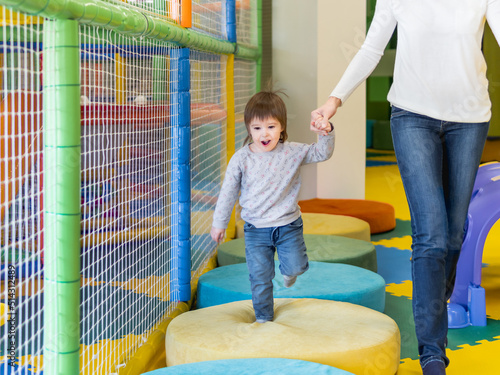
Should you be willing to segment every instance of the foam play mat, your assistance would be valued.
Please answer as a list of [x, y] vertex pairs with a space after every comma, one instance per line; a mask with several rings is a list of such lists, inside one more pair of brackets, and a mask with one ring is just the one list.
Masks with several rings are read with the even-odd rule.
[[235, 359], [208, 361], [180, 365], [168, 367], [145, 373], [144, 375], [223, 375], [231, 374], [244, 375], [273, 375], [277, 374], [298, 375], [310, 374], [319, 375], [348, 375], [353, 373], [348, 372], [329, 366], [307, 361], [278, 358], [251, 358], [249, 359]]
[[[348, 216], [317, 213], [302, 213], [304, 234], [324, 234], [341, 236], [368, 241], [370, 241], [370, 226], [367, 222], [357, 218]], [[240, 238], [244, 237], [244, 220], [238, 220], [236, 227], [236, 238]]]
[[393, 206], [387, 203], [370, 200], [354, 199], [324, 199], [316, 198], [312, 199], [299, 201], [300, 210], [304, 213], [318, 213], [342, 215], [355, 217], [368, 223], [372, 234], [386, 232], [392, 230], [396, 227], [395, 215], [395, 211]]
[[[377, 259], [375, 247], [373, 244], [367, 241], [338, 236], [330, 235], [305, 234], [304, 238], [307, 249], [307, 254], [310, 261], [348, 264], [364, 268], [373, 271], [377, 271]], [[219, 245], [217, 252], [218, 263], [220, 266], [246, 262], [244, 238], [238, 238]], [[275, 259], [278, 259], [276, 254]]]
[[260, 358], [264, 357], [297, 359], [319, 363], [335, 367], [356, 374], [372, 373], [382, 375], [394, 375], [398, 368], [400, 357], [400, 336], [399, 329], [395, 322], [385, 314], [360, 306], [348, 303], [314, 299], [281, 299], [275, 299], [275, 317], [273, 321], [262, 324], [256, 323], [251, 301], [239, 301], [187, 312], [173, 319], [167, 329], [165, 345], [166, 349], [167, 366], [221, 359], [252, 358]]
[[[383, 312], [385, 307], [385, 281], [380, 275], [362, 268], [344, 264], [310, 262], [308, 271], [298, 277], [296, 283], [290, 288], [285, 288], [283, 278], [279, 271], [278, 262], [275, 262], [275, 271], [276, 275], [273, 281], [273, 294], [275, 298], [313, 298], [353, 303]], [[236, 301], [251, 299], [251, 288], [246, 264], [235, 264], [214, 269], [206, 273], [199, 278], [197, 292], [197, 309]]]

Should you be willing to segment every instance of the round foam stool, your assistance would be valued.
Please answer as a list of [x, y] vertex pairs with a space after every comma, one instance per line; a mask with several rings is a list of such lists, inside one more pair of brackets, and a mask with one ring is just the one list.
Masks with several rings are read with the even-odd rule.
[[348, 372], [325, 365], [307, 361], [278, 358], [250, 358], [246, 359], [233, 359], [209, 361], [185, 364], [168, 367], [145, 373], [142, 375], [225, 375], [229, 374], [248, 375], [271, 374], [304, 375], [304, 374], [325, 375], [348, 375], [353, 373]]
[[[296, 283], [290, 288], [284, 287], [284, 280], [278, 269], [279, 264], [276, 260], [275, 265], [276, 275], [273, 281], [273, 297], [278, 298], [313, 298], [349, 302], [383, 312], [385, 307], [385, 281], [380, 275], [362, 268], [344, 264], [339, 264], [315, 262], [310, 262], [308, 271], [298, 277]], [[214, 269], [200, 276], [197, 289], [197, 307], [202, 308], [236, 301], [252, 299], [248, 270], [246, 264], [235, 264]]]
[[[304, 238], [307, 249], [308, 259], [312, 261], [349, 264], [377, 272], [377, 262], [375, 246], [370, 242], [338, 236], [328, 235], [319, 235], [305, 234]], [[222, 266], [246, 262], [244, 238], [240, 238], [220, 244], [217, 251], [218, 264]]]
[[251, 301], [239, 301], [187, 312], [174, 318], [167, 328], [165, 345], [166, 349], [167, 366], [213, 360], [243, 358], [285, 358], [302, 360], [324, 364], [356, 374], [365, 374], [394, 375], [397, 371], [400, 359], [400, 333], [397, 325], [389, 316], [367, 308], [349, 303], [315, 299], [280, 299], [275, 300], [275, 317], [273, 321], [262, 324], [256, 323]]
[[[316, 213], [302, 213], [304, 235], [305, 234], [324, 234], [341, 236], [368, 241], [370, 241], [370, 227], [368, 223], [360, 219], [348, 216]], [[236, 238], [244, 238], [244, 220], [238, 220], [236, 227]]]
[[368, 200], [354, 199], [321, 199], [314, 199], [299, 201], [299, 205], [302, 213], [316, 213], [333, 214], [351, 216], [366, 221], [370, 226], [371, 234], [386, 232], [392, 230], [396, 227], [395, 210], [393, 206], [387, 203]]

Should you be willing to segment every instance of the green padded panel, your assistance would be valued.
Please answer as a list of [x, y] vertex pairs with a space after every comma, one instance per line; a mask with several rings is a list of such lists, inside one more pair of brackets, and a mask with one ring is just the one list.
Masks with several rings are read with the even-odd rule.
[[390, 121], [376, 121], [373, 127], [373, 148], [381, 150], [394, 150], [391, 132], [390, 125]]

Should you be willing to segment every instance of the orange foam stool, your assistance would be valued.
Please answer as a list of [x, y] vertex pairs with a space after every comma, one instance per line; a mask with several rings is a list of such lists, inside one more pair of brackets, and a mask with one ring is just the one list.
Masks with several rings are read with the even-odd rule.
[[318, 213], [342, 215], [358, 218], [369, 223], [371, 234], [387, 232], [394, 229], [396, 225], [395, 215], [395, 211], [393, 206], [389, 204], [377, 201], [352, 199], [322, 199], [317, 198], [313, 199], [299, 201], [299, 205], [303, 213]]

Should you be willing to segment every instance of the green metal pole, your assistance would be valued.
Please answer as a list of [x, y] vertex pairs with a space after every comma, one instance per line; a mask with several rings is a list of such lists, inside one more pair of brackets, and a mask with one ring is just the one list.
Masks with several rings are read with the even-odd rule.
[[147, 12], [142, 12], [134, 7], [120, 6], [101, 0], [0, 0], [0, 4], [11, 8], [17, 11], [31, 15], [41, 16], [52, 19], [69, 19], [76, 20], [80, 23], [103, 27], [121, 34], [158, 40], [174, 42], [180, 46], [223, 54], [230, 54], [235, 53], [235, 44], [224, 40], [214, 38], [192, 29], [186, 29], [161, 17], [155, 16]]
[[70, 20], [45, 21], [43, 74], [44, 122], [44, 183], [45, 213], [44, 314], [44, 375], [79, 375], [80, 319], [79, 309], [80, 271], [80, 92], [80, 54], [78, 21]]
[[262, 85], [261, 79], [262, 81], [262, 45], [263, 41], [262, 34], [262, 0], [257, 0], [257, 31], [258, 53], [256, 54], [258, 57], [257, 61], [256, 84], [256, 92], [260, 92]]

